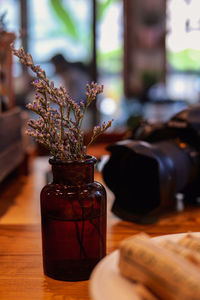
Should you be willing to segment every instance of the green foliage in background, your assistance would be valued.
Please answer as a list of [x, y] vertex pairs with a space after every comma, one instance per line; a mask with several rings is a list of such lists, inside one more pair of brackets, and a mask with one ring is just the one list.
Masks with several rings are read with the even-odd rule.
[[97, 62], [100, 67], [100, 69], [108, 70], [110, 74], [111, 73], [120, 73], [122, 69], [122, 60], [121, 58], [123, 54], [122, 47], [118, 49], [116, 49], [108, 52], [102, 53], [104, 52], [99, 52], [98, 55]]
[[63, 5], [61, 0], [50, 0], [51, 7], [52, 7], [59, 20], [60, 20], [64, 28], [67, 35], [73, 39], [76, 40], [78, 39], [78, 35], [76, 23], [73, 17], [70, 13], [68, 9]]
[[[104, 1], [97, 1], [98, 8], [97, 11], [97, 21], [101, 21], [105, 15], [105, 13], [106, 13], [110, 6], [113, 2], [113, 0], [106, 0]], [[114, 0], [115, 1], [117, 0]]]
[[200, 71], [200, 50], [190, 49], [189, 48], [182, 51], [176, 52], [168, 52], [167, 55], [167, 60], [168, 62], [174, 69], [182, 71], [187, 70], [189, 70]]
[[[122, 45], [121, 47], [110, 51], [104, 52], [97, 50], [97, 63], [100, 69], [104, 70], [105, 72], [112, 73], [120, 73], [122, 69], [122, 62], [121, 60], [123, 52]], [[99, 22], [103, 22], [103, 19], [113, 3], [118, 1], [120, 0], [107, 0], [103, 1], [97, 1], [97, 26]]]
[[[78, 44], [84, 45], [84, 48], [91, 49], [92, 39], [92, 22], [87, 33], [82, 34], [80, 21], [76, 17], [70, 9], [69, 3], [67, 1], [57, 0], [50, 0], [50, 6], [55, 15], [59, 20], [61, 25], [59, 30], [60, 34], [63, 34], [74, 42]], [[108, 71], [112, 73], [120, 72], [122, 67], [121, 64], [122, 50], [122, 46], [121, 48], [110, 51], [104, 53], [97, 49], [97, 63], [103, 70]], [[97, 3], [97, 26], [102, 22], [106, 14], [113, 3], [120, 0], [103, 0], [105, 1], [98, 0]], [[58, 35], [58, 31], [56, 29], [54, 33]]]

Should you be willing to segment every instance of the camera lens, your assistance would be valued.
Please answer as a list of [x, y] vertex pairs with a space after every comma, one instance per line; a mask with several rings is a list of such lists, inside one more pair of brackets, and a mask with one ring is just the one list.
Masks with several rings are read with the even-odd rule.
[[193, 149], [186, 144], [182, 145], [176, 140], [168, 140], [150, 144], [144, 141], [125, 140], [107, 148], [111, 153], [111, 157], [103, 169], [103, 177], [108, 187], [112, 190], [115, 195], [115, 202], [113, 206], [113, 211], [119, 215], [122, 211], [136, 215], [144, 215], [161, 206], [166, 207], [170, 206], [174, 201], [174, 197], [177, 192], [181, 192], [188, 183], [196, 176], [198, 167], [195, 160], [190, 155]]

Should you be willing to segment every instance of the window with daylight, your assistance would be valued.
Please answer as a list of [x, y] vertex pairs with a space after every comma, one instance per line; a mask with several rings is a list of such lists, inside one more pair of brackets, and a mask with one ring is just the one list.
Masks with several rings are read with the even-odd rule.
[[[94, 0], [42, 0], [38, 1], [30, 0], [0, 0], [1, 12], [7, 10], [8, 29], [17, 32], [18, 37], [16, 41], [16, 48], [21, 44], [21, 36], [25, 38], [27, 47], [27, 51], [31, 53], [36, 63], [39, 64], [46, 70], [48, 77], [54, 79], [57, 85], [60, 79], [55, 74], [55, 67], [52, 63], [51, 59], [57, 55], [61, 55], [64, 59], [73, 64], [87, 65], [89, 73], [91, 70], [93, 42], [93, 10]], [[98, 110], [102, 117], [110, 119], [110, 114], [114, 117], [119, 115], [121, 102], [123, 95], [122, 73], [123, 39], [123, 0], [96, 0], [96, 62], [98, 78], [99, 82], [104, 83], [104, 92], [103, 97], [97, 105]], [[18, 79], [21, 71], [19, 61], [14, 57], [14, 74]], [[26, 27], [21, 32], [21, 25], [22, 20], [26, 21]]]
[[200, 25], [199, 4], [199, 0], [167, 0], [167, 32], [166, 39], [167, 69], [167, 86], [170, 97], [176, 100], [184, 100], [190, 103], [195, 103], [200, 100]]

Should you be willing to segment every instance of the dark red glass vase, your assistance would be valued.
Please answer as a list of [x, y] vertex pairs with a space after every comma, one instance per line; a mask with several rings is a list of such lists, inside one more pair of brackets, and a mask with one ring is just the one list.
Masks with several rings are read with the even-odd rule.
[[94, 181], [94, 165], [96, 161], [95, 157], [88, 156], [85, 161], [66, 162], [50, 159], [49, 161], [52, 166], [53, 178], [53, 182], [45, 186], [41, 192], [41, 209], [42, 231], [43, 259], [44, 273], [49, 276], [56, 279], [70, 281], [87, 280], [93, 268], [106, 254], [106, 193], [104, 187], [99, 183]]

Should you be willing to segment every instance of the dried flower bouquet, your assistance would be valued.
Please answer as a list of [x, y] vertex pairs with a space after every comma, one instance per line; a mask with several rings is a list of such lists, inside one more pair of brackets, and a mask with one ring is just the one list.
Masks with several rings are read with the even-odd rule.
[[86, 147], [92, 143], [96, 138], [112, 125], [112, 120], [106, 123], [104, 121], [101, 126], [94, 126], [93, 133], [91, 139], [87, 146], [84, 145], [83, 136], [82, 123], [87, 109], [92, 102], [96, 100], [97, 95], [103, 92], [103, 86], [93, 82], [90, 84], [86, 84], [86, 104], [82, 100], [79, 105], [75, 100], [73, 100], [62, 85], [58, 88], [54, 86], [54, 82], [48, 79], [44, 70], [38, 65], [34, 65], [34, 64], [31, 54], [26, 54], [23, 48], [16, 50], [12, 44], [11, 46], [13, 54], [19, 58], [22, 63], [31, 69], [37, 78], [33, 83], [36, 92], [34, 101], [28, 104], [27, 108], [34, 112], [39, 116], [37, 120], [30, 119], [28, 123], [30, 128], [27, 130], [27, 134], [31, 136], [39, 143], [48, 149], [51, 155], [56, 159], [67, 161], [84, 160], [86, 157]]

